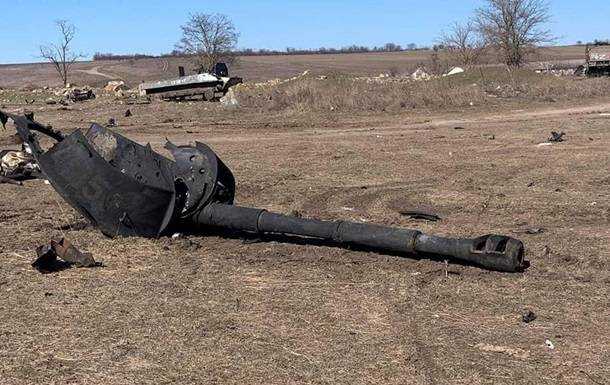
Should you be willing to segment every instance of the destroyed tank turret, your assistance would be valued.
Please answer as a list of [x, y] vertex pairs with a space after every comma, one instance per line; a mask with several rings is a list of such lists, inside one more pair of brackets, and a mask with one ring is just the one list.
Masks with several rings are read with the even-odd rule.
[[[287, 216], [256, 208], [234, 206], [235, 182], [232, 172], [210, 148], [201, 142], [191, 146], [177, 146], [168, 142], [165, 147], [173, 154], [174, 161], [157, 154], [149, 145], [143, 146], [94, 123], [85, 134], [78, 130], [66, 137], [57, 132], [26, 117], [0, 113], [2, 121], [13, 120], [21, 137], [29, 144], [41, 169], [57, 192], [71, 205], [109, 237], [130, 236], [159, 237], [175, 226], [203, 229], [213, 227], [252, 233], [289, 235], [328, 241], [338, 246], [352, 245], [368, 249], [417, 257], [440, 256], [477, 265], [488, 269], [507, 272], [517, 272], [526, 268], [523, 243], [517, 239], [500, 235], [487, 235], [472, 239], [447, 238], [423, 234], [421, 231], [345, 221], [325, 221]], [[33, 131], [44, 132], [59, 141], [46, 152], [41, 148]]]

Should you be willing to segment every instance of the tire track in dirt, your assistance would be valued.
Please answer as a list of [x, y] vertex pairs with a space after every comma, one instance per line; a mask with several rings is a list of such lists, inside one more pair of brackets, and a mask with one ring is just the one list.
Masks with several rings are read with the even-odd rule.
[[75, 71], [95, 76], [100, 76], [109, 79], [119, 79], [119, 77], [117, 76], [101, 72], [98, 70], [102, 67], [101, 66], [97, 66], [90, 69], [84, 70], [80, 69]]
[[[267, 133], [263, 138], [258, 131], [247, 133], [220, 135], [206, 138], [207, 143], [214, 144], [252, 142], [253, 140], [260, 141], [275, 141], [290, 140], [290, 138], [297, 137], [301, 140], [310, 138], [317, 140], [343, 137], [372, 136], [382, 134], [386, 136], [401, 135], [408, 131], [426, 130], [484, 123], [505, 123], [524, 122], [540, 118], [559, 117], [569, 115], [583, 115], [606, 112], [610, 112], [610, 102], [592, 105], [559, 109], [549, 109], [530, 111], [515, 111], [508, 113], [484, 115], [475, 118], [453, 119], [432, 119], [426, 122], [391, 124], [387, 125], [376, 123], [374, 130], [369, 127], [365, 128], [325, 129], [316, 128], [303, 130], [297, 130], [286, 132]], [[162, 145], [166, 142], [150, 134], [150, 140], [151, 145]], [[181, 140], [185, 138], [183, 134], [168, 135], [173, 140]], [[144, 137], [149, 137], [146, 133]]]
[[434, 349], [427, 341], [434, 341], [434, 336], [430, 335], [435, 330], [425, 330], [429, 320], [428, 312], [422, 305], [427, 303], [424, 289], [431, 283], [425, 279], [426, 271], [422, 271], [422, 275], [410, 280], [396, 300], [396, 305], [392, 324], [398, 325], [400, 337], [399, 343], [406, 349], [406, 359], [405, 366], [415, 368], [415, 377], [418, 384], [435, 385], [455, 383], [455, 379], [450, 379], [448, 374], [443, 365], [435, 358]]

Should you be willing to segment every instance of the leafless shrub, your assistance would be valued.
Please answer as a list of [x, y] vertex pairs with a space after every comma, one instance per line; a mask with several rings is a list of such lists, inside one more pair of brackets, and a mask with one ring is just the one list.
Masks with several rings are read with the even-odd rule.
[[176, 46], [177, 49], [186, 54], [193, 55], [195, 65], [198, 72], [209, 72], [217, 62], [222, 61], [230, 63], [235, 59], [233, 52], [237, 43], [239, 35], [232, 21], [226, 15], [218, 14], [211, 14], [195, 13], [190, 15], [188, 22], [182, 26], [182, 38]]
[[40, 51], [41, 57], [52, 63], [65, 87], [67, 84], [71, 66], [77, 60], [84, 56], [73, 52], [70, 46], [72, 41], [74, 38], [76, 30], [75, 26], [67, 20], [58, 20], [56, 23], [61, 35], [59, 43], [40, 46]]
[[483, 53], [485, 46], [484, 41], [478, 33], [476, 26], [471, 20], [464, 24], [454, 23], [449, 30], [442, 33], [440, 41], [445, 48], [457, 61], [461, 65], [469, 67], [478, 64]]
[[486, 44], [500, 52], [504, 63], [512, 67], [520, 67], [525, 61], [527, 56], [539, 46], [546, 43], [551, 43], [554, 39], [549, 30], [543, 27], [550, 21], [550, 9], [546, 0], [485, 0], [485, 5], [476, 11], [476, 21], [479, 31], [485, 40]]
[[447, 72], [451, 66], [448, 60], [449, 59], [446, 54], [446, 51], [444, 51], [444, 47], [442, 48], [435, 45], [430, 56], [429, 62], [424, 64], [423, 67], [430, 73], [436, 75], [440, 75]]

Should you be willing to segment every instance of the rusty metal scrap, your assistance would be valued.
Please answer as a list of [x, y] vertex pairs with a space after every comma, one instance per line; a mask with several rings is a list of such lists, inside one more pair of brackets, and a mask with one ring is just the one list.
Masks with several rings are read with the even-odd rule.
[[92, 99], [95, 99], [95, 95], [91, 89], [87, 90], [73, 89], [67, 94], [66, 98], [74, 102], [80, 102]]
[[57, 271], [72, 267], [98, 267], [103, 265], [95, 261], [91, 253], [80, 252], [69, 240], [63, 238], [58, 241], [53, 240], [48, 244], [39, 246], [36, 250], [37, 255], [36, 259], [31, 266], [43, 273], [48, 273]]

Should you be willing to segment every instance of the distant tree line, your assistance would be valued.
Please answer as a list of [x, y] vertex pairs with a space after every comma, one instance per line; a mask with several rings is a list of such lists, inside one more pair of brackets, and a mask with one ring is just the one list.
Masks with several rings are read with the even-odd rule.
[[604, 45], [610, 45], [610, 39], [595, 39], [595, 40], [588, 42], [584, 42], [580, 40], [576, 42], [576, 45], [591, 45], [595, 46]]
[[[258, 49], [245, 48], [234, 50], [231, 53], [236, 56], [258, 56], [281, 55], [297, 55], [320, 54], [339, 54], [362, 53], [389, 52], [399, 52], [421, 50], [426, 50], [430, 47], [419, 47], [415, 44], [411, 43], [404, 47], [398, 44], [392, 43], [388, 43], [382, 46], [377, 46], [371, 47], [359, 45], [352, 45], [339, 48], [326, 47], [322, 47], [314, 49], [301, 49], [288, 47], [284, 50]], [[176, 49], [168, 53], [159, 55], [133, 54], [96, 53], [92, 56], [94, 61], [113, 60], [123, 60], [165, 57], [191, 57], [195, 53], [189, 53]]]
[[136, 59], [153, 58], [156, 57], [152, 55], [140, 54], [124, 54], [102, 53], [98, 53], [93, 54], [93, 61], [114, 60], [123, 60]]

